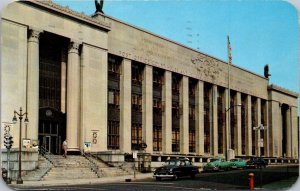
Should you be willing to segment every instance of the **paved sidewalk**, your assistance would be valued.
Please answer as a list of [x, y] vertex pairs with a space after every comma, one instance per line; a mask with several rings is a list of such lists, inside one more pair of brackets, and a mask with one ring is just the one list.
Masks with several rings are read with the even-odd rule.
[[153, 175], [153, 173], [140, 173], [136, 175], [135, 179], [133, 175], [120, 176], [112, 177], [106, 177], [94, 179], [80, 179], [58, 180], [38, 181], [24, 181], [23, 184], [18, 184], [14, 181], [8, 186], [15, 188], [21, 188], [38, 187], [45, 186], [45, 187], [49, 186], [76, 185], [91, 184], [104, 183], [121, 182], [125, 182], [126, 179], [131, 179], [131, 181], [137, 180], [140, 179], [151, 178]]

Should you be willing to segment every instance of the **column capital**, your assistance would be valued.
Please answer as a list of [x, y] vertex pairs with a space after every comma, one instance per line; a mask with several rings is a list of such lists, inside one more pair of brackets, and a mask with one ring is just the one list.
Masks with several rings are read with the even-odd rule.
[[68, 53], [74, 53], [79, 54], [79, 50], [81, 43], [77, 41], [71, 40], [69, 44], [68, 51]]
[[28, 39], [29, 42], [34, 42], [38, 43], [39, 41], [40, 34], [43, 32], [42, 30], [34, 28], [29, 28]]

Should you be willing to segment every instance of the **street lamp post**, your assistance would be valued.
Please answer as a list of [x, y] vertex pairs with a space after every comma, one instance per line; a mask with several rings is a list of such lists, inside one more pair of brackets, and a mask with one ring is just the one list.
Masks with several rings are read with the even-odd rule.
[[[253, 127], [253, 129], [255, 132], [262, 131], [266, 130], [268, 128], [262, 125], [264, 124], [261, 124], [257, 127]], [[258, 149], [259, 151], [262, 146], [260, 145], [263, 144], [260, 139], [261, 138], [257, 136], [258, 146], [257, 151], [258, 153]], [[260, 189], [262, 186], [262, 167], [260, 164]], [[261, 158], [261, 154], [260, 152], [260, 156], [257, 156]]]
[[[225, 135], [225, 140], [226, 148], [225, 155], [225, 159], [228, 160], [228, 155], [227, 153], [231, 146], [230, 147], [231, 143], [228, 141], [230, 140], [230, 136], [228, 135], [229, 131], [230, 121], [230, 113], [228, 114], [227, 123], [227, 127], [224, 129], [226, 130]], [[243, 106], [240, 104], [236, 104], [238, 105], [233, 105], [229, 107], [225, 110], [226, 112], [226, 113], [232, 109], [234, 107], [239, 106]]]
[[[253, 127], [253, 130], [258, 133], [258, 131], [262, 131], [267, 130], [267, 127], [265, 126], [262, 125], [264, 124], [261, 124], [257, 127]], [[261, 149], [259, 148], [263, 146], [260, 145], [263, 144], [260, 139], [261, 138], [257, 136], [258, 146], [257, 150]], [[262, 157], [260, 156], [259, 156], [257, 157]]]
[[29, 121], [27, 116], [28, 114], [27, 112], [23, 113], [22, 111], [22, 107], [20, 107], [20, 111], [19, 113], [15, 111], [14, 112], [14, 116], [12, 120], [12, 121], [15, 125], [17, 122], [17, 117], [15, 116], [19, 116], [20, 123], [19, 136], [19, 159], [18, 163], [19, 167], [19, 171], [17, 180], [17, 184], [23, 184], [23, 181], [21, 177], [21, 149], [22, 149], [21, 146], [22, 127], [22, 120], [24, 115], [25, 117], [24, 123], [27, 125]]

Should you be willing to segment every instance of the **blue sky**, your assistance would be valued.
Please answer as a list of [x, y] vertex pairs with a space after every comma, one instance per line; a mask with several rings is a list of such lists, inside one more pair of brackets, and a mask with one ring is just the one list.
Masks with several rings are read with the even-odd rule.
[[[144, 1], [140, 0], [136, 1], [130, 0], [105, 0], [103, 11], [108, 15], [123, 21], [154, 33], [206, 53], [222, 60], [227, 61], [227, 36], [229, 34], [232, 48], [233, 64], [251, 71], [258, 74], [263, 75], [263, 69], [266, 64], [269, 64], [271, 76], [269, 82], [299, 93], [299, 32], [297, 11], [290, 3], [283, 1], [265, 1], [261, 0], [227, 1], [189, 0], [152, 0]], [[83, 12], [87, 15], [91, 15], [95, 12], [94, 0], [54, 0], [54, 2], [72, 9], [79, 12]]]

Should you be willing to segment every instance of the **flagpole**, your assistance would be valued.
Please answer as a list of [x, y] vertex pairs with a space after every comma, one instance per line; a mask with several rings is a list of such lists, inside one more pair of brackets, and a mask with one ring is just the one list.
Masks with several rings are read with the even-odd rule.
[[226, 128], [227, 130], [225, 134], [226, 136], [226, 146], [225, 157], [227, 161], [228, 159], [228, 152], [231, 146], [230, 135], [230, 111], [229, 113], [230, 107], [230, 67], [232, 59], [231, 54], [231, 49], [229, 36], [227, 36], [228, 50], [228, 96], [228, 100], [226, 112], [228, 116], [227, 119], [227, 126]]

